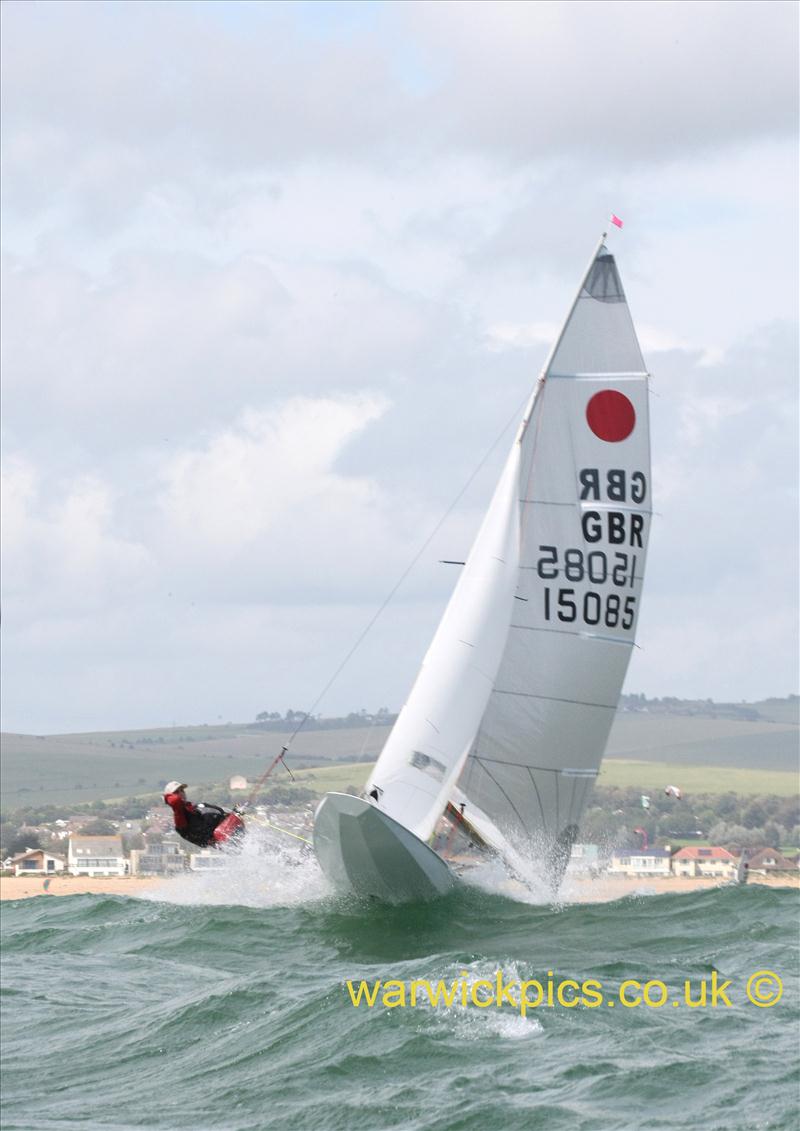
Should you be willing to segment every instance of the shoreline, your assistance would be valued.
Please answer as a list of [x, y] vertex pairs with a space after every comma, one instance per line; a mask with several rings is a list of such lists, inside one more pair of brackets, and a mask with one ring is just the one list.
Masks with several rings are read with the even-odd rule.
[[[141, 876], [113, 877], [78, 877], [59, 875], [47, 877], [38, 876], [0, 877], [0, 901], [25, 899], [43, 895], [54, 896], [86, 894], [106, 894], [134, 896], [157, 887], [167, 892], [170, 886], [188, 878], [188, 874], [180, 877]], [[675, 877], [634, 877], [601, 875], [593, 880], [573, 877], [566, 880], [561, 894], [565, 903], [582, 903], [609, 902], [628, 895], [679, 894], [708, 890], [727, 885], [732, 882], [709, 878]], [[800, 876], [769, 876], [751, 875], [747, 884], [792, 889], [800, 889]]]
[[52, 876], [0, 876], [0, 901], [22, 899], [43, 895], [53, 896], [85, 894], [112, 894], [133, 895], [170, 881], [166, 877], [150, 876], [124, 876], [92, 877], [57, 874]]

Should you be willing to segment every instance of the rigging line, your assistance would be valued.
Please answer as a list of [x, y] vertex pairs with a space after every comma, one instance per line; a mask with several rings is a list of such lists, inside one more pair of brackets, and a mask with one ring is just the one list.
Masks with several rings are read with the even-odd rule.
[[532, 767], [527, 767], [530, 778], [534, 788], [539, 806], [542, 819], [542, 826], [545, 833], [547, 832], [547, 823], [541, 798]]
[[264, 824], [267, 828], [300, 841], [306, 845], [313, 846], [313, 842], [307, 838], [288, 830], [274, 824], [268, 820], [264, 820]]
[[559, 697], [549, 696], [533, 693], [528, 693], [498, 688], [493, 688], [493, 694], [498, 695], [506, 695], [527, 698], [537, 699], [568, 704], [617, 711], [617, 704], [610, 705]]
[[570, 793], [569, 804], [566, 816], [566, 823], [568, 827], [572, 822], [572, 812], [575, 800], [576, 786], [577, 779], [572, 778], [572, 788]]
[[524, 400], [516, 406], [513, 413], [508, 419], [455, 497], [429, 534], [384, 600], [375, 612], [318, 695], [301, 721], [289, 738], [286, 745], [287, 750], [330, 688], [336, 680], [393, 598], [434, 538], [480, 472], [511, 425], [518, 418], [520, 410], [530, 400], [530, 394], [526, 393]]
[[[592, 778], [586, 777], [583, 781], [582, 793], [578, 802], [575, 823], [577, 825], [582, 817], [587, 802], [589, 791], [596, 780]], [[573, 801], [575, 801], [578, 787], [578, 779], [573, 779]], [[572, 805], [571, 803], [568, 818], [568, 823], [572, 823]]]
[[245, 811], [252, 805], [260, 790], [279, 762], [283, 762], [284, 767], [289, 773], [292, 780], [295, 780], [292, 772], [286, 764], [284, 760], [288, 747], [284, 745], [278, 755], [272, 760], [267, 768], [255, 784], [247, 798], [240, 808], [241, 813]]
[[563, 775], [569, 777], [584, 777], [595, 779], [600, 771], [590, 769], [579, 771], [548, 767], [490, 757], [484, 754], [469, 755], [482, 765], [487, 762], [492, 764], [532, 770]]
[[572, 818], [573, 810], [575, 803], [577, 790], [578, 778], [572, 778], [572, 789], [570, 799], [569, 808], [567, 814], [567, 826], [571, 825], [573, 823]]
[[530, 832], [525, 821], [509, 796], [491, 772], [487, 768], [480, 757], [476, 756], [476, 761], [481, 767], [493, 783], [498, 790], [506, 800], [516, 816], [525, 835], [530, 838]]

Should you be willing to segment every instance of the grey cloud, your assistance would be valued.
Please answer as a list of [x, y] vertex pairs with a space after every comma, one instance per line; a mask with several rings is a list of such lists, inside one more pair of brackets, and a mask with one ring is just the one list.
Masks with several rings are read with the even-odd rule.
[[5, 420], [11, 433], [70, 434], [77, 426], [96, 451], [177, 441], [201, 429], [207, 416], [233, 416], [242, 404], [260, 405], [295, 391], [390, 384], [414, 369], [436, 335], [437, 308], [392, 288], [356, 264], [338, 266], [274, 264], [252, 259], [217, 265], [197, 256], [149, 254], [121, 257], [101, 279], [72, 267], [12, 265], [5, 274], [4, 378], [11, 405]]
[[[401, 109], [400, 93], [391, 80], [388, 50], [368, 37], [340, 38], [334, 46], [303, 34], [279, 8], [249, 9], [244, 30], [220, 22], [212, 7], [149, 3], [118, 5], [94, 3], [9, 6], [4, 19], [5, 122], [15, 166], [8, 178], [14, 205], [25, 210], [28, 189], [44, 200], [39, 172], [43, 163], [50, 163], [61, 191], [79, 185], [96, 200], [106, 187], [119, 188], [127, 178], [143, 192], [149, 183], [204, 176], [221, 162], [231, 171], [268, 167], [312, 154], [365, 152], [386, 140], [385, 120]], [[125, 156], [110, 168], [106, 155], [114, 151]]]
[[[425, 163], [444, 149], [484, 153], [518, 164], [572, 154], [601, 166], [622, 156], [638, 164], [769, 134], [791, 136], [796, 129], [796, 7], [789, 3], [470, 3], [390, 5], [378, 19], [333, 40], [308, 36], [286, 8], [250, 9], [241, 28], [219, 21], [212, 8], [157, 4], [5, 5], [3, 66], [7, 204], [23, 212], [52, 205], [54, 192], [70, 196], [87, 224], [135, 205], [155, 185], [188, 181], [201, 196], [204, 183], [221, 166], [230, 172], [269, 169], [322, 157], [387, 162], [397, 171]], [[438, 59], [430, 92], [406, 81], [410, 47], [420, 56]]]
[[[682, 350], [657, 355], [651, 360], [658, 374], [652, 408], [653, 445], [654, 521], [640, 634], [643, 651], [633, 661], [629, 682], [633, 688], [639, 679], [652, 689], [661, 683], [663, 694], [696, 694], [723, 698], [731, 686], [752, 688], [751, 694], [785, 693], [797, 682], [798, 464], [797, 344], [795, 327], [784, 324], [767, 327], [731, 348], [719, 363], [710, 367]], [[719, 668], [708, 660], [718, 650]]]
[[417, 35], [434, 43], [451, 64], [446, 77], [424, 106], [425, 120], [445, 145], [463, 145], [518, 161], [580, 152], [603, 166], [608, 158], [623, 155], [636, 164], [686, 152], [698, 152], [768, 134], [793, 136], [797, 121], [797, 9], [792, 3], [708, 2], [700, 4], [615, 2], [523, 3], [507, 2], [404, 5], [400, 11]]

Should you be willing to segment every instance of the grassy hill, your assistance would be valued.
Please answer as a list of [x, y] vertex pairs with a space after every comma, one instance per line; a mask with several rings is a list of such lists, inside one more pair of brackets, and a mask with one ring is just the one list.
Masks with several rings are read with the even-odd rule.
[[772, 795], [792, 797], [799, 791], [797, 775], [788, 771], [769, 771], [708, 765], [692, 765], [606, 758], [603, 763], [598, 780], [599, 785], [607, 787], [634, 787], [645, 793], [654, 793], [670, 785], [677, 785], [686, 795], [699, 794], [718, 794], [732, 792], [743, 795]]
[[[248, 725], [222, 725], [48, 736], [3, 734], [0, 785], [3, 810], [50, 803], [69, 805], [157, 792], [166, 780], [177, 777], [196, 786], [227, 781], [232, 774], [242, 774], [253, 782], [290, 737], [285, 733], [260, 731]], [[655, 789], [672, 782], [695, 792], [790, 793], [797, 791], [798, 742], [797, 699], [753, 703], [759, 718], [714, 717], [715, 708], [703, 704], [664, 709], [652, 704], [646, 710], [618, 711], [608, 744], [601, 782]], [[294, 770], [333, 763], [373, 762], [389, 733], [389, 726], [343, 728], [338, 720], [336, 728], [302, 731], [291, 746], [290, 764]], [[352, 776], [336, 788], [362, 784]]]
[[[690, 767], [672, 764], [658, 764], [653, 762], [605, 759], [597, 783], [602, 786], [630, 787], [654, 793], [670, 784], [679, 785], [687, 795], [698, 794], [716, 794], [730, 791], [744, 795], [762, 795], [793, 796], [797, 791], [797, 780], [794, 774], [784, 771], [764, 771], [741, 769], [728, 770], [724, 774], [710, 766]], [[372, 766], [366, 762], [328, 766], [295, 772], [296, 784], [321, 795], [330, 791], [346, 792], [349, 786], [359, 789], [365, 784]]]
[[723, 718], [693, 717], [669, 714], [617, 713], [606, 752], [607, 756], [689, 765], [725, 766], [767, 771], [774, 770], [797, 771], [800, 728], [794, 722], [740, 721]]
[[[2, 735], [2, 761], [0, 765], [0, 790], [3, 811], [25, 806], [55, 803], [74, 804], [157, 792], [167, 779], [176, 778], [195, 784], [227, 781], [235, 773], [256, 781], [290, 736], [286, 734], [253, 734], [235, 727], [181, 728], [178, 734], [164, 730], [38, 737], [12, 734]], [[292, 746], [291, 768], [341, 761], [375, 760], [382, 746], [389, 728], [376, 727], [311, 732], [299, 735]]]

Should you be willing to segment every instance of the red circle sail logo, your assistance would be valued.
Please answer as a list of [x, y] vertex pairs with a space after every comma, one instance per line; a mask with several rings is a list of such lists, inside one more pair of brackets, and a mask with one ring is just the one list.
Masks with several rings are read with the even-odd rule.
[[587, 404], [586, 413], [587, 423], [594, 434], [605, 442], [618, 442], [627, 438], [633, 431], [636, 421], [636, 414], [632, 402], [623, 394], [615, 390], [603, 390], [593, 395]]

